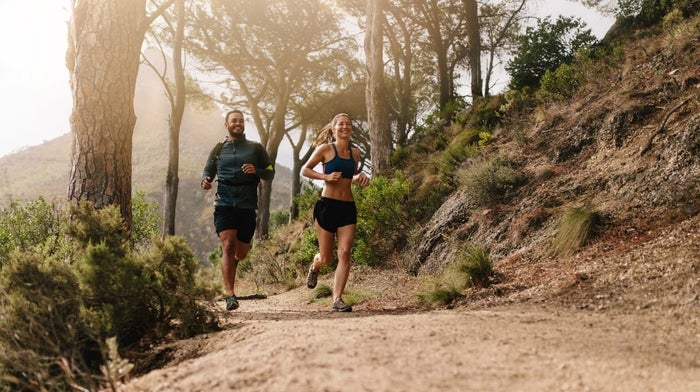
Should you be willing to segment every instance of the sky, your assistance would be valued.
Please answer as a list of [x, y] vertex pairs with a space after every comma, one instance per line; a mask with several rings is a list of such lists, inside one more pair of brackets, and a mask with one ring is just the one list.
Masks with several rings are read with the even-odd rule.
[[[65, 56], [67, 45], [67, 24], [70, 14], [70, 0], [0, 0], [0, 111], [2, 119], [0, 133], [0, 157], [55, 138], [70, 132], [69, 119], [72, 108], [72, 100], [67, 69], [65, 65]], [[563, 0], [539, 0], [537, 14], [541, 16], [550, 14], [581, 17], [596, 36], [601, 39], [612, 23], [611, 19], [605, 18], [573, 1]]]

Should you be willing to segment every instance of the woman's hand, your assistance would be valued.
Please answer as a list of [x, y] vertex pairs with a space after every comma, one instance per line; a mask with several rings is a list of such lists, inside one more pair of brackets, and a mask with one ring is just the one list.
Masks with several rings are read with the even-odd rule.
[[333, 172], [329, 174], [325, 174], [324, 177], [324, 181], [331, 182], [335, 182], [342, 178], [342, 173], [338, 171], [339, 172]]
[[364, 172], [361, 172], [353, 177], [353, 183], [358, 183], [362, 186], [365, 187], [369, 185], [370, 179]]

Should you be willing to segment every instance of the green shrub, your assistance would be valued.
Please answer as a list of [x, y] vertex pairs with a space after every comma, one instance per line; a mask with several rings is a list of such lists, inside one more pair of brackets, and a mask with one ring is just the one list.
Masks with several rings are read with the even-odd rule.
[[333, 291], [332, 287], [326, 284], [319, 283], [311, 292], [309, 296], [310, 302], [314, 302], [319, 299], [332, 297]]
[[319, 198], [322, 190], [323, 189], [311, 182], [312, 181], [308, 181], [303, 184], [302, 189], [298, 195], [294, 196], [294, 202], [298, 205], [299, 216], [305, 216], [312, 211], [315, 204]]
[[269, 226], [271, 231], [276, 229], [282, 227], [288, 223], [290, 215], [289, 211], [281, 210], [274, 210], [270, 215]]
[[525, 180], [525, 176], [511, 167], [511, 163], [501, 156], [483, 159], [475, 159], [466, 166], [458, 171], [457, 176], [459, 181], [468, 191], [472, 200], [480, 206], [489, 205], [508, 200]]
[[70, 210], [71, 219], [68, 223], [66, 233], [71, 239], [75, 240], [80, 248], [85, 248], [91, 244], [97, 244], [104, 243], [107, 248], [119, 253], [124, 256], [130, 248], [130, 237], [119, 211], [118, 207], [113, 205], [99, 210], [96, 209], [92, 203], [86, 202], [82, 202], [71, 205]]
[[473, 128], [482, 129], [489, 132], [495, 129], [502, 122], [502, 115], [501, 111], [504, 101], [504, 97], [501, 95], [496, 95], [494, 96], [477, 98], [473, 103], [471, 108], [463, 115], [457, 116], [456, 120], [467, 128]]
[[46, 224], [47, 219], [29, 219], [27, 212], [43, 216], [57, 216], [47, 224], [54, 234], [37, 237], [37, 243], [26, 242], [10, 251], [0, 271], [0, 372], [0, 391], [6, 387], [21, 390], [68, 390], [78, 386], [96, 390], [108, 351], [104, 343], [113, 336], [122, 347], [150, 338], [159, 339], [172, 332], [180, 338], [216, 329], [216, 319], [196, 302], [195, 274], [197, 265], [195, 258], [183, 239], [179, 237], [156, 239], [149, 251], [142, 256], [136, 253], [116, 206], [96, 210], [90, 203], [80, 202], [69, 207], [70, 219], [57, 208], [35, 208], [31, 210], [16, 205], [10, 220], [22, 215], [26, 220], [25, 227], [9, 234], [15, 236], [42, 232], [33, 226]]
[[517, 90], [527, 87], [538, 87], [541, 79], [545, 74], [547, 70], [555, 70], [562, 64], [571, 62], [576, 51], [580, 48], [591, 46], [598, 41], [589, 29], [585, 29], [585, 23], [579, 18], [573, 18], [561, 16], [554, 22], [548, 17], [539, 21], [537, 26], [527, 27], [526, 32], [518, 38], [519, 43], [512, 59], [507, 62], [505, 68], [511, 77], [509, 84], [510, 90]]
[[86, 312], [85, 316], [90, 327], [103, 337], [116, 336], [120, 345], [130, 345], [135, 343], [156, 326], [156, 319], [161, 317], [157, 309], [150, 307], [158, 302], [154, 290], [149, 286], [144, 266], [128, 256], [121, 254], [121, 250], [112, 248], [104, 243], [88, 245], [85, 254], [76, 264], [76, 271], [85, 300]]
[[363, 250], [362, 254], [353, 252], [355, 262], [368, 265], [377, 264], [392, 251], [396, 239], [406, 235], [406, 227], [408, 220], [407, 201], [411, 191], [410, 183], [403, 173], [397, 172], [393, 179], [380, 176], [374, 177], [367, 188], [356, 187], [355, 197], [358, 213], [356, 243], [360, 244], [364, 241], [367, 246], [357, 248]]
[[454, 186], [442, 181], [436, 177], [421, 179], [419, 180], [424, 181], [417, 187], [411, 188], [418, 188], [410, 193], [407, 205], [411, 206], [408, 213], [409, 219], [413, 221], [421, 221], [430, 218], [433, 214], [442, 204], [447, 196], [454, 190]]
[[91, 375], [96, 371], [101, 359], [97, 336], [82, 319], [83, 304], [78, 279], [67, 264], [53, 259], [45, 259], [31, 252], [14, 252], [0, 271], [0, 358], [0, 390], [70, 390], [69, 385], [83, 385], [92, 390], [97, 385]]
[[483, 287], [488, 285], [488, 278], [493, 274], [493, 268], [489, 252], [485, 247], [471, 244], [460, 250], [454, 266], [456, 273], [463, 274], [466, 286]]
[[[186, 338], [217, 329], [217, 324], [214, 315], [196, 301], [206, 293], [212, 299], [212, 291], [203, 292], [196, 282], [198, 268], [196, 257], [182, 236], [169, 236], [164, 239], [154, 238], [152, 246], [143, 257], [143, 263], [145, 271], [148, 275], [147, 285], [153, 290], [155, 302], [149, 305], [150, 312], [154, 315], [162, 334], [170, 333], [171, 327], [176, 336]], [[173, 320], [179, 321], [171, 326]]]
[[315, 232], [312, 227], [306, 227], [303, 231], [301, 236], [291, 245], [291, 256], [296, 263], [302, 266], [304, 270], [311, 265], [313, 258], [318, 251], [318, 240]]
[[618, 19], [624, 25], [636, 25], [644, 27], [652, 25], [661, 20], [668, 12], [672, 10], [674, 5], [681, 1], [667, 0], [621, 0], [617, 2], [617, 7], [615, 12]]
[[36, 200], [23, 205], [15, 201], [11, 203], [9, 207], [0, 212], [0, 268], [12, 250], [26, 251], [43, 244], [49, 239], [57, 239], [60, 234], [60, 223], [63, 213], [55, 204], [46, 202], [42, 197]]
[[145, 199], [145, 193], [142, 191], [137, 191], [132, 199], [132, 212], [133, 236], [133, 240], [135, 244], [141, 245], [145, 246], [152, 237], [160, 234], [160, 227], [162, 223], [162, 217], [160, 213], [158, 204], [155, 202], [148, 203]]
[[583, 76], [575, 70], [575, 68], [568, 64], [562, 64], [554, 71], [547, 70], [542, 78], [539, 94], [553, 99], [566, 98], [571, 98], [583, 82]]
[[389, 158], [389, 162], [392, 167], [399, 167], [405, 164], [410, 157], [410, 149], [404, 146], [397, 146]]
[[441, 306], [448, 305], [455, 301], [458, 298], [462, 296], [461, 292], [463, 288], [463, 284], [453, 279], [445, 279], [444, 277], [441, 279], [431, 279], [421, 285], [416, 294], [419, 303], [423, 306], [428, 308], [432, 308], [436, 306]]
[[571, 254], [586, 244], [594, 234], [597, 227], [600, 223], [600, 215], [596, 212], [586, 208], [577, 207], [572, 209], [567, 212], [559, 224], [557, 230], [557, 234], [554, 240], [553, 251], [553, 255], [567, 255]]
[[441, 154], [439, 165], [439, 172], [442, 180], [450, 184], [454, 184], [456, 168], [467, 159], [476, 155], [478, 150], [478, 143], [480, 140], [480, 131], [476, 129], [462, 131], [458, 134]]

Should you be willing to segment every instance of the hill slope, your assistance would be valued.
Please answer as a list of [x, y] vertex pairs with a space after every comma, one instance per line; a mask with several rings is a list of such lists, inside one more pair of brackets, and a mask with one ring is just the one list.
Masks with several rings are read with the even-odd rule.
[[[539, 301], [554, 300], [582, 307], [623, 309], [652, 306], [671, 306], [678, 311], [697, 310], [700, 279], [700, 243], [697, 236], [700, 206], [700, 43], [697, 38], [700, 19], [696, 17], [664, 30], [641, 31], [619, 43], [620, 59], [587, 66], [588, 81], [571, 100], [548, 103], [495, 133], [494, 152], [506, 157], [528, 179], [509, 202], [487, 207], [475, 205], [467, 188], [461, 188], [438, 210], [406, 254], [409, 266], [421, 273], [438, 273], [456, 259], [460, 242], [469, 241], [487, 246], [495, 263], [496, 279], [489, 289], [472, 293], [465, 304], [485, 296], [490, 301], [535, 298]], [[586, 246], [572, 254], [552, 254], [560, 223], [567, 214], [577, 208], [596, 212], [600, 218], [597, 230]]]

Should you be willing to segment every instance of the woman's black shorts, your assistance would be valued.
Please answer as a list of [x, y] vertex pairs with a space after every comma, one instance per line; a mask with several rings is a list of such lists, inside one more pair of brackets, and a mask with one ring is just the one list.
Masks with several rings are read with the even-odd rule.
[[322, 197], [316, 203], [314, 207], [314, 218], [318, 223], [320, 227], [329, 232], [335, 233], [339, 227], [355, 224], [357, 223], [357, 209], [354, 201], [343, 201]]
[[237, 230], [237, 239], [242, 242], [246, 243], [250, 243], [253, 237], [256, 226], [256, 214], [255, 210], [249, 209], [244, 209], [236, 207], [224, 206], [215, 206], [214, 217], [214, 224], [216, 229], [217, 235], [225, 230]]

